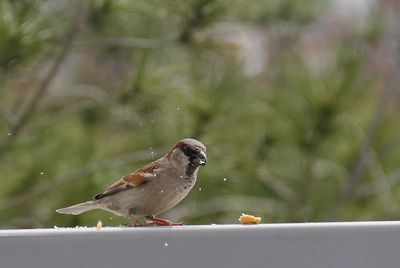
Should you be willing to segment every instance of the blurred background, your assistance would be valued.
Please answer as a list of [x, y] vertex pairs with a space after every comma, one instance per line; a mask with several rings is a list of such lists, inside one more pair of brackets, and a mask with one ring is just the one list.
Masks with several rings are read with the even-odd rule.
[[192, 192], [181, 204], [160, 216], [193, 224], [235, 223], [242, 212], [263, 216], [263, 222], [344, 221], [361, 220], [392, 220], [400, 218], [400, 79], [400, 2], [393, 0], [252, 0], [155, 0], [139, 1], [117, 0], [0, 0], [0, 228], [28, 228], [62, 226], [94, 226], [100, 218], [106, 226], [116, 226], [125, 223], [124, 219], [102, 211], [92, 211], [79, 216], [58, 215], [55, 209], [87, 200], [118, 179], [163, 154], [179, 139], [193, 136], [208, 147], [209, 164], [200, 170], [198, 182]]

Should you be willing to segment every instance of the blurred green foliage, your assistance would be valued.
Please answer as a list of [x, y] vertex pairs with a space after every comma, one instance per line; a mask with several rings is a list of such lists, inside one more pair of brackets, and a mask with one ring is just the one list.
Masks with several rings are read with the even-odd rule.
[[[262, 215], [265, 222], [356, 220], [384, 220], [398, 218], [400, 189], [398, 138], [400, 134], [398, 80], [393, 72], [398, 65], [391, 62], [399, 56], [386, 45], [388, 38], [392, 38], [386, 6], [373, 6], [360, 26], [347, 24], [328, 12], [333, 8], [328, 1], [278, 1], [172, 0], [129, 1], [125, 0], [49, 1], [0, 0], [0, 192], [0, 227], [9, 228], [93, 225], [101, 218], [106, 225], [120, 225], [125, 221], [106, 212], [94, 211], [78, 216], [57, 215], [56, 208], [87, 200], [121, 177], [162, 154], [178, 140], [187, 137], [198, 138], [208, 147], [209, 164], [200, 171], [198, 183], [190, 195], [180, 205], [163, 215], [176, 220], [182, 219], [192, 224], [235, 223], [241, 212]], [[59, 56], [61, 68], [55, 68], [52, 64]], [[399, 35], [391, 41], [400, 44]], [[72, 47], [62, 45], [72, 40]]]

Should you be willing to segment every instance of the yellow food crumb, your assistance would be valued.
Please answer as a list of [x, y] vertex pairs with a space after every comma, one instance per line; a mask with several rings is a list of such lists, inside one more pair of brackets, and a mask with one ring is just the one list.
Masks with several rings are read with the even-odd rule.
[[245, 224], [259, 224], [261, 221], [261, 217], [256, 217], [252, 215], [245, 214], [241, 213], [243, 214], [238, 218], [240, 219], [238, 219], [240, 223]]
[[96, 227], [99, 231], [102, 227], [102, 222], [100, 219], [97, 223]]

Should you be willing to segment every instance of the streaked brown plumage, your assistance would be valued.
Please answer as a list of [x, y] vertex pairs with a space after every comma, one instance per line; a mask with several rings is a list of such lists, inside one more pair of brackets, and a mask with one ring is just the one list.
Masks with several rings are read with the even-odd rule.
[[200, 165], [205, 165], [207, 161], [206, 156], [206, 147], [200, 142], [193, 139], [183, 139], [176, 143], [169, 153], [162, 157], [146, 165], [121, 179], [107, 188], [104, 192], [95, 196], [93, 200], [57, 210], [58, 213], [78, 215], [84, 212], [95, 209], [101, 209], [117, 215], [132, 219], [135, 225], [137, 225], [137, 216], [145, 216], [147, 220], [158, 225], [174, 225], [174, 223], [167, 220], [155, 218], [154, 216], [173, 207], [181, 201], [190, 191], [196, 182], [198, 170]]

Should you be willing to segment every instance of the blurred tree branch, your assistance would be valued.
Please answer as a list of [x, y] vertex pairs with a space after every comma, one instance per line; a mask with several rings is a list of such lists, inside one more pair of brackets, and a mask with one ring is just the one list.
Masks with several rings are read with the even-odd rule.
[[7, 124], [11, 126], [15, 125], [17, 118], [5, 108], [5, 106], [1, 101], [0, 104], [0, 116]]
[[[386, 173], [382, 162], [379, 158], [375, 150], [371, 150], [371, 173], [374, 178], [371, 183], [368, 184], [370, 190], [374, 191], [370, 193], [370, 197], [375, 192], [374, 198], [381, 203], [384, 213], [394, 215], [399, 211], [399, 207], [397, 198], [393, 187], [398, 181], [398, 172], [390, 173], [388, 176]], [[360, 185], [357, 190], [356, 197], [360, 197], [360, 192], [364, 185]], [[369, 188], [364, 188], [364, 190]]]
[[8, 209], [17, 206], [26, 202], [56, 188], [65, 183], [80, 179], [80, 178], [91, 175], [100, 171], [121, 166], [126, 165], [132, 162], [148, 160], [152, 159], [156, 156], [160, 155], [167, 149], [162, 148], [153, 150], [151, 152], [147, 150], [126, 154], [113, 159], [106, 160], [98, 163], [91, 163], [84, 167], [70, 172], [66, 174], [62, 174], [54, 177], [50, 179], [44, 181], [38, 184], [25, 192], [14, 196], [0, 203], [0, 210]]
[[29, 128], [27, 128], [21, 136], [30, 136], [59, 122], [67, 117], [83, 111], [91, 108], [98, 107], [100, 103], [90, 100], [87, 101], [84, 101], [74, 105], [70, 105], [66, 108], [55, 114], [45, 118], [37, 122], [33, 127]]
[[342, 194], [341, 203], [345, 203], [354, 197], [359, 183], [367, 168], [366, 163], [368, 156], [374, 140], [379, 130], [390, 102], [399, 90], [400, 81], [398, 75], [400, 48], [399, 39], [400, 35], [397, 27], [400, 25], [399, 20], [395, 11], [396, 9], [394, 5], [392, 9], [387, 9], [388, 14], [387, 19], [388, 31], [385, 38], [387, 55], [387, 70], [386, 87], [381, 95], [381, 97], [374, 113], [367, 131], [365, 137], [363, 144], [360, 149], [357, 159], [348, 179], [347, 183]]
[[130, 48], [141, 48], [156, 49], [163, 48], [171, 46], [178, 44], [176, 39], [170, 38], [172, 39], [146, 39], [142, 38], [124, 37], [109, 37], [107, 38], [102, 38], [94, 40], [86, 41], [81, 41], [77, 43], [78, 45], [101, 46], [123, 47]]
[[257, 178], [264, 184], [272, 190], [278, 196], [284, 200], [288, 201], [290, 200], [294, 200], [296, 197], [296, 192], [293, 191], [289, 186], [285, 184], [285, 182], [276, 178], [272, 176], [267, 168], [261, 166], [261, 167], [258, 168], [258, 174]]
[[363, 198], [374, 195], [379, 194], [390, 189], [400, 183], [400, 170], [395, 170], [385, 178], [379, 177], [380, 178], [375, 178], [373, 182], [367, 185], [361, 186], [359, 188], [356, 194], [356, 197]]
[[10, 130], [8, 137], [0, 146], [0, 156], [7, 150], [20, 133], [21, 130], [24, 126], [33, 116], [40, 101], [47, 91], [50, 84], [58, 72], [67, 55], [71, 49], [75, 38], [85, 17], [86, 9], [86, 5], [84, 1], [81, 1], [76, 7], [75, 13], [69, 29], [65, 33], [62, 39], [61, 47], [58, 53], [54, 57], [45, 76], [39, 83], [36, 90], [33, 95], [29, 100], [25, 108], [17, 118]]
[[342, 201], [346, 201], [353, 198], [357, 187], [363, 175], [365, 174], [367, 166], [366, 167], [366, 162], [373, 144], [373, 141], [378, 132], [385, 114], [388, 104], [393, 96], [393, 93], [398, 89], [394, 86], [389, 86], [382, 95], [379, 102], [369, 126], [365, 136], [364, 142], [359, 151], [357, 159], [348, 179], [347, 184], [343, 192]]

